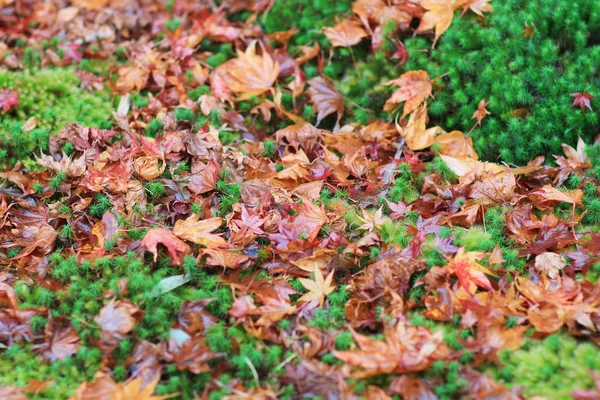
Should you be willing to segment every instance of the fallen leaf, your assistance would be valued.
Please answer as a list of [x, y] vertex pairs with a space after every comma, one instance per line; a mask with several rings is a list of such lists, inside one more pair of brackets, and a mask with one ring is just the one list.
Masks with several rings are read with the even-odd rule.
[[415, 110], [432, 94], [432, 83], [427, 71], [421, 70], [416, 71], [410, 71], [405, 73], [398, 78], [394, 80], [384, 83], [384, 85], [395, 85], [399, 87], [386, 102], [384, 109], [389, 111], [395, 108], [398, 103], [405, 102], [402, 117], [406, 116]]
[[220, 235], [210, 233], [222, 226], [223, 219], [218, 217], [201, 220], [199, 220], [199, 214], [193, 214], [185, 220], [177, 220], [173, 229], [173, 233], [178, 237], [185, 240], [211, 248], [225, 245], [227, 242]]
[[314, 281], [309, 279], [302, 278], [298, 278], [299, 281], [309, 292], [305, 294], [298, 299], [298, 302], [314, 302], [322, 306], [326, 297], [336, 289], [336, 285], [332, 285], [334, 271], [331, 271], [328, 276], [324, 278], [320, 268], [316, 268], [314, 273], [315, 277]]
[[420, 5], [427, 10], [422, 17], [419, 25], [417, 28], [416, 33], [421, 33], [435, 29], [435, 38], [432, 46], [434, 48], [439, 38], [449, 27], [451, 25], [454, 14], [454, 10], [453, 6], [455, 2], [452, 0], [421, 0]]
[[545, 252], [536, 256], [534, 265], [537, 271], [545, 274], [551, 279], [558, 279], [560, 271], [562, 271], [567, 265], [565, 258], [560, 254], [555, 253], [551, 252]]
[[343, 98], [331, 84], [321, 77], [317, 77], [308, 81], [309, 88], [307, 92], [311, 99], [313, 105], [318, 113], [316, 124], [317, 127], [325, 117], [333, 113], [337, 113], [336, 125], [338, 124], [344, 113], [344, 109]]
[[0, 106], [5, 113], [12, 109], [17, 109], [19, 102], [19, 93], [15, 90], [10, 90], [4, 86], [0, 92]]
[[572, 104], [571, 107], [579, 106], [582, 112], [585, 113], [585, 108], [587, 108], [591, 111], [593, 111], [592, 107], [591, 106], [590, 100], [596, 97], [585, 91], [583, 94], [579, 92], [572, 93], [571, 96], [575, 98], [575, 99]]
[[239, 95], [239, 100], [246, 100], [251, 97], [260, 95], [270, 90], [277, 78], [279, 73], [279, 64], [273, 60], [263, 47], [262, 55], [256, 55], [256, 46], [257, 42], [253, 41], [248, 46], [244, 52], [238, 51], [237, 57], [220, 65], [215, 69], [215, 73], [223, 79], [226, 86], [233, 92]]
[[166, 247], [171, 258], [175, 265], [180, 265], [182, 261], [179, 254], [187, 255], [190, 251], [190, 247], [185, 243], [179, 239], [177, 237], [173, 232], [165, 228], [153, 228], [148, 231], [142, 240], [141, 245], [154, 255], [154, 261], [157, 261], [158, 254], [157, 245], [162, 244]]
[[331, 43], [333, 47], [349, 47], [357, 44], [364, 38], [368, 36], [365, 30], [361, 27], [359, 22], [350, 19], [346, 19], [333, 27], [327, 27], [323, 28], [323, 33]]

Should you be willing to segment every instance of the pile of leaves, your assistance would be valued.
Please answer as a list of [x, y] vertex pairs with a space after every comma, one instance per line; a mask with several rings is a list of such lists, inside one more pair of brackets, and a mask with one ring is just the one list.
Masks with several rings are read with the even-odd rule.
[[[597, 174], [600, 146], [593, 132], [582, 132], [577, 143], [561, 145], [561, 153], [548, 157], [533, 153], [522, 167], [480, 160], [471, 136], [485, 134], [485, 120], [496, 116], [483, 94], [471, 112], [470, 131], [447, 131], [428, 116], [445, 76], [401, 67], [414, 55], [402, 42], [417, 34], [433, 55], [456, 18], [483, 25], [494, 8], [487, 0], [359, 0], [352, 2], [298, 1], [228, 1], [82, 0], [46, 2], [0, 0], [1, 63], [8, 76], [66, 76], [65, 81], [47, 83], [48, 103], [76, 107], [77, 93], [86, 93], [86, 105], [98, 105], [93, 115], [33, 108], [31, 81], [15, 79], [0, 89], [1, 138], [0, 233], [0, 398], [143, 399], [185, 398], [210, 399], [343, 399], [566, 398], [591, 399], [600, 397], [600, 337], [597, 330], [600, 325], [600, 194]], [[572, 115], [593, 114], [594, 90], [564, 94]], [[355, 76], [364, 74], [373, 104], [357, 104], [344, 89]], [[292, 16], [302, 14], [319, 20], [319, 27]], [[291, 22], [285, 29], [274, 30], [276, 20]], [[375, 70], [378, 60], [397, 67]]]

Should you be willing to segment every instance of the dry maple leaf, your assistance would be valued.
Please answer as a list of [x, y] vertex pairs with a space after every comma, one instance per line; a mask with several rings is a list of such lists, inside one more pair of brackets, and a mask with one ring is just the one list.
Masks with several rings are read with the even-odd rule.
[[494, 275], [488, 270], [477, 262], [477, 261], [483, 258], [486, 254], [477, 252], [465, 252], [465, 248], [460, 248], [454, 257], [444, 268], [446, 273], [456, 275], [461, 285], [466, 292], [472, 295], [477, 291], [477, 286], [489, 290], [493, 289], [491, 283], [485, 274]]
[[508, 169], [504, 166], [487, 162], [483, 162], [470, 158], [459, 158], [443, 155], [439, 156], [453, 173], [454, 172], [458, 177], [462, 177], [472, 172], [476, 172], [480, 174], [495, 173], [505, 172]]
[[442, 130], [437, 127], [426, 129], [427, 115], [427, 104], [425, 103], [419, 107], [410, 115], [409, 120], [405, 127], [401, 128], [397, 123], [396, 127], [400, 133], [405, 139], [407, 147], [411, 150], [421, 150], [429, 147], [434, 143], [436, 135]]
[[207, 254], [206, 265], [213, 266], [218, 266], [226, 268], [236, 269], [239, 268], [251, 258], [241, 253], [228, 250], [212, 249], [206, 249], [202, 251], [203, 256]]
[[19, 93], [15, 90], [10, 90], [4, 86], [0, 92], [0, 108], [2, 108], [4, 112], [8, 112], [11, 108], [16, 109], [19, 103]]
[[476, 125], [474, 126], [479, 126], [481, 125], [481, 121], [485, 118], [485, 116], [490, 114], [490, 113], [486, 108], [486, 106], [491, 102], [486, 102], [484, 98], [478, 103], [478, 107], [477, 109], [474, 113], [472, 117], [472, 119], [477, 119]]
[[384, 109], [387, 111], [394, 109], [398, 103], [405, 102], [402, 117], [406, 116], [415, 110], [432, 94], [432, 82], [427, 72], [423, 70], [411, 71], [405, 73], [398, 78], [394, 80], [384, 83], [384, 85], [389, 85], [393, 84], [399, 87], [386, 102]]
[[307, 92], [311, 99], [313, 105], [318, 113], [316, 124], [317, 127], [325, 117], [333, 113], [337, 112], [337, 117], [336, 126], [337, 126], [344, 113], [344, 109], [343, 98], [339, 92], [328, 82], [323, 77], [315, 77], [308, 81], [309, 88]]
[[490, 0], [467, 0], [463, 6], [463, 12], [461, 13], [461, 17], [469, 9], [479, 16], [483, 17], [483, 12], [493, 12], [493, 8], [491, 4], [490, 5]]
[[576, 189], [570, 192], [562, 191], [555, 187], [550, 185], [546, 185], [541, 188], [530, 193], [529, 197], [538, 208], [547, 208], [552, 207], [562, 202], [573, 204], [573, 206], [580, 205], [583, 199], [583, 191], [580, 189]]
[[363, 38], [367, 37], [367, 34], [358, 21], [347, 19], [332, 27], [327, 27], [323, 28], [323, 33], [331, 43], [333, 47], [349, 47], [358, 44]]
[[422, 17], [419, 25], [415, 33], [421, 33], [435, 29], [435, 38], [432, 47], [435, 47], [436, 43], [441, 35], [448, 29], [451, 24], [454, 14], [454, 9], [453, 7], [454, 1], [450, 0], [421, 0], [420, 5], [427, 10]]
[[571, 107], [579, 106], [582, 112], [585, 113], [585, 108], [587, 108], [591, 111], [593, 111], [592, 107], [591, 106], [590, 100], [596, 97], [585, 91], [583, 94], [579, 92], [572, 93], [570, 96], [575, 98], [575, 99], [572, 104]]
[[69, 177], [79, 177], [85, 174], [87, 168], [86, 161], [86, 153], [84, 152], [78, 159], [71, 159], [64, 152], [60, 161], [56, 161], [52, 156], [41, 154], [41, 157], [36, 157], [36, 160], [39, 165], [56, 172], [63, 172]]
[[352, 330], [353, 337], [361, 350], [349, 351], [333, 351], [333, 355], [353, 367], [359, 367], [351, 374], [355, 378], [364, 378], [382, 374], [400, 374], [421, 371], [428, 368], [435, 361], [443, 359], [449, 354], [449, 350], [443, 341], [443, 335], [442, 330], [432, 334], [427, 328], [421, 326], [415, 327], [400, 320], [394, 328], [386, 326], [384, 332], [385, 342], [361, 335]]
[[322, 306], [326, 297], [336, 289], [336, 285], [332, 285], [334, 271], [331, 271], [328, 276], [324, 278], [320, 268], [315, 268], [315, 281], [303, 278], [298, 278], [299, 281], [309, 292], [305, 294], [298, 299], [298, 302], [311, 302], [318, 303]]
[[84, 382], [77, 390], [70, 400], [163, 400], [175, 396], [176, 394], [165, 396], [154, 396], [153, 394], [160, 379], [153, 380], [144, 386], [142, 377], [121, 383], [116, 383], [109, 375], [104, 372], [98, 371], [94, 378], [94, 382]]
[[174, 264], [180, 265], [182, 260], [180, 257], [180, 253], [187, 255], [191, 251], [190, 247], [176, 236], [170, 230], [160, 227], [158, 228], [154, 228], [149, 230], [144, 237], [141, 243], [146, 249], [154, 255], [154, 261], [156, 261], [158, 254], [157, 245], [162, 244], [166, 247], [171, 258]]
[[383, 209], [381, 206], [373, 215], [364, 209], [362, 209], [362, 217], [358, 216], [357, 217], [363, 224], [357, 228], [359, 229], [366, 230], [370, 232], [380, 227], [389, 220], [385, 217], [383, 217]]
[[210, 248], [222, 246], [228, 243], [221, 236], [210, 233], [222, 226], [223, 219], [219, 217], [199, 220], [199, 214], [193, 214], [185, 220], [177, 220], [173, 229], [173, 233], [180, 238], [198, 244], [203, 245]]
[[256, 55], [256, 41], [253, 41], [244, 52], [238, 50], [237, 58], [228, 61], [220, 65], [215, 69], [215, 73], [221, 77], [229, 90], [239, 95], [239, 100], [245, 100], [253, 96], [257, 96], [269, 91], [279, 75], [279, 63], [274, 61], [271, 56], [267, 53], [263, 46], [261, 55]]
[[101, 309], [99, 315], [94, 320], [98, 325], [102, 331], [111, 334], [124, 335], [131, 331], [135, 325], [140, 315], [140, 310], [129, 302], [128, 300], [117, 300], [113, 299]]
[[561, 255], [556, 253], [550, 252], [545, 252], [536, 256], [534, 265], [537, 271], [544, 273], [551, 279], [555, 279], [559, 277], [559, 272], [563, 270], [567, 265], [565, 258]]
[[526, 21], [525, 23], [525, 27], [522, 31], [523, 37], [526, 37], [530, 39], [530, 40], [534, 38], [535, 34], [535, 24], [533, 23], [532, 22], [530, 26]]

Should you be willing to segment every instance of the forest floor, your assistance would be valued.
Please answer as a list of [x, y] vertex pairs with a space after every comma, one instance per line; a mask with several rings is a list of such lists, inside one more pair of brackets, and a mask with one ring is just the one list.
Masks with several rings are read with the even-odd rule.
[[600, 94], [600, 0], [544, 1], [436, 0], [166, 0], [0, 0], [0, 399], [351, 399], [600, 399], [600, 189], [600, 128], [595, 95]]

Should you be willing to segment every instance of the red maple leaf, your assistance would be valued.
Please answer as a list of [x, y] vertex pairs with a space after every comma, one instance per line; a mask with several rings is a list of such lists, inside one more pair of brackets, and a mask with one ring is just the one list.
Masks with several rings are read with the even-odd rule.
[[583, 113], [585, 113], [585, 107], [586, 107], [592, 111], [593, 111], [590, 102], [591, 99], [596, 97], [585, 91], [583, 94], [579, 92], [572, 93], [570, 96], [574, 97], [575, 99], [572, 104], [571, 107], [578, 106], [580, 107]]
[[19, 103], [19, 93], [15, 90], [10, 90], [4, 86], [0, 92], [0, 107], [5, 111], [3, 112], [8, 112], [11, 108], [16, 109]]

